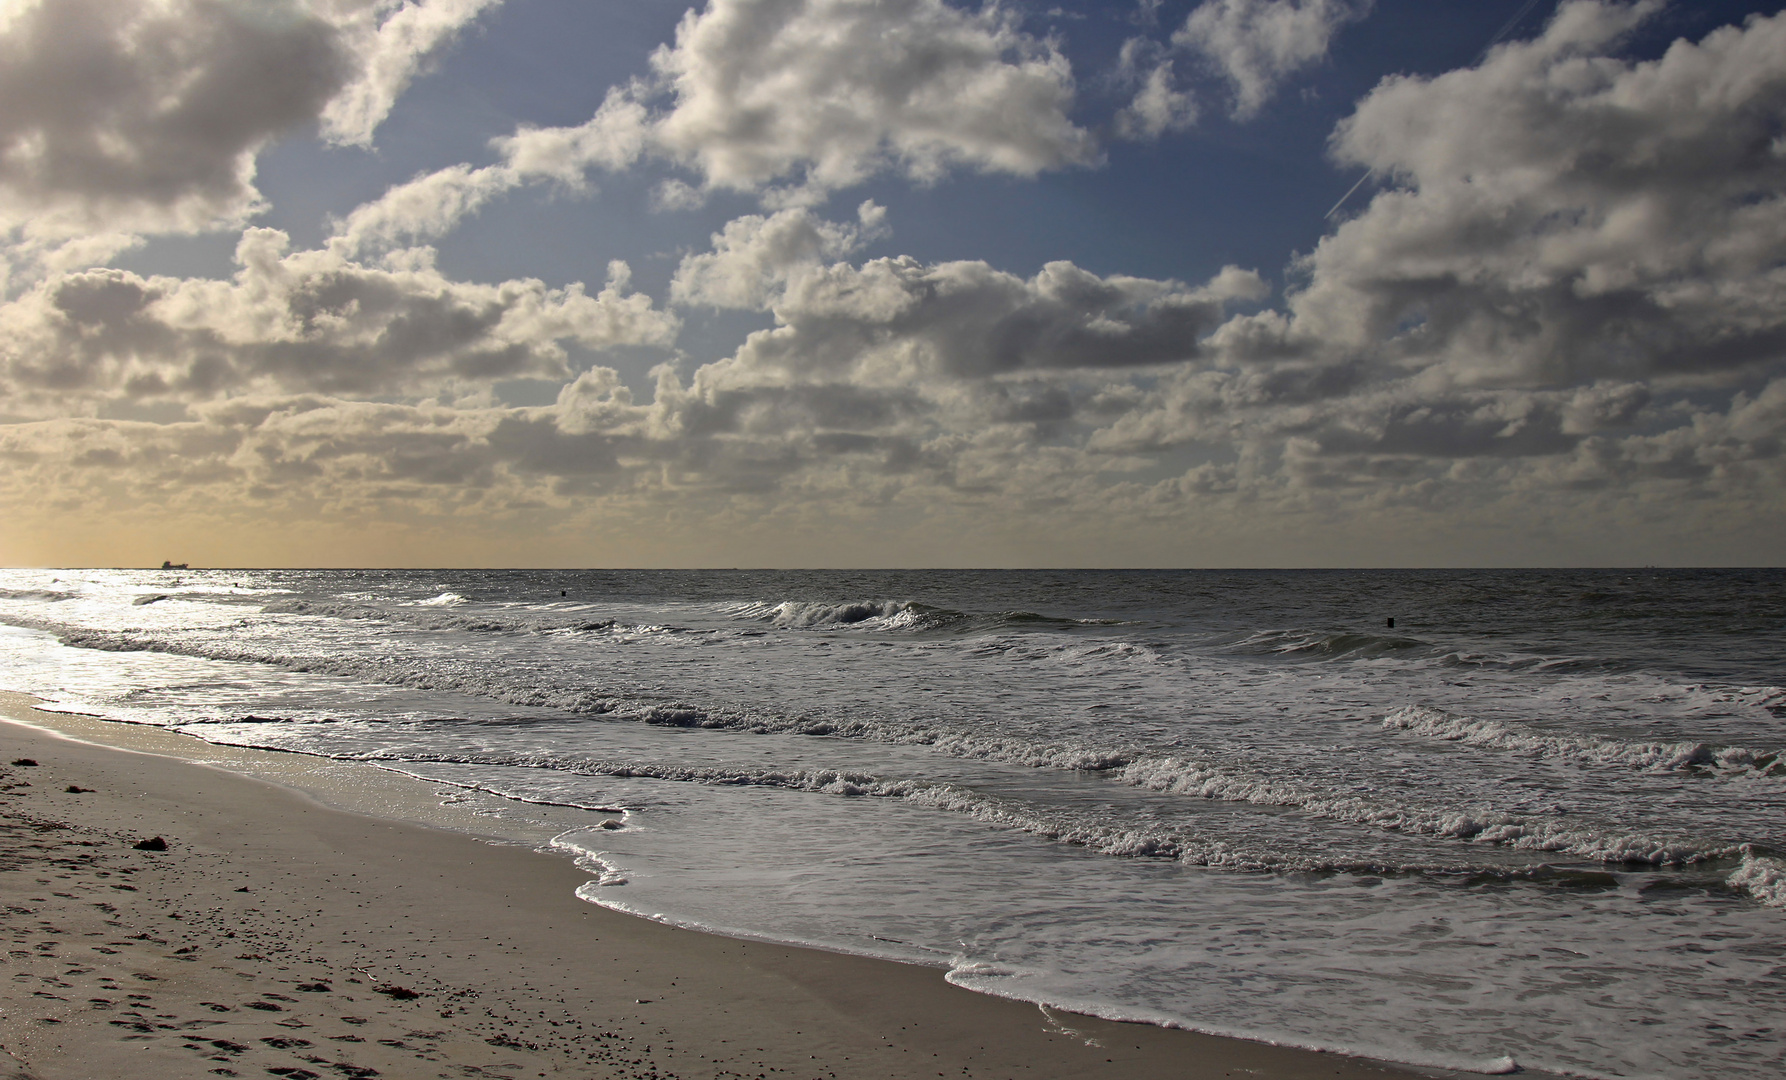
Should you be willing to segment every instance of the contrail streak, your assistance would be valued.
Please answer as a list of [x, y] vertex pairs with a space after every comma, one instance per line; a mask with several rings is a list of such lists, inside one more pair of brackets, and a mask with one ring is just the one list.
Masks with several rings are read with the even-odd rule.
[[[1541, 0], [1527, 0], [1518, 10], [1493, 36], [1477, 56], [1472, 66], [1480, 64], [1490, 51], [1506, 37], [1527, 15]], [[1330, 219], [1375, 173], [1375, 168], [1366, 172], [1334, 205], [1324, 216], [1324, 220]]]
[[1500, 29], [1490, 40], [1477, 57], [1474, 63], [1479, 64], [1493, 47], [1501, 42], [1528, 13], [1535, 7], [1539, 0], [1528, 0]]
[[1331, 218], [1362, 185], [1374, 175], [1375, 170], [1371, 169], [1366, 172], [1334, 205], [1324, 216], [1324, 219]]

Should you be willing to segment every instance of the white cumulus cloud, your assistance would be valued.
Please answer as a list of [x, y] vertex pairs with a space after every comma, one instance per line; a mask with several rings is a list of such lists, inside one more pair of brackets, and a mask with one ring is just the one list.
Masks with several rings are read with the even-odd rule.
[[835, 190], [887, 168], [925, 183], [956, 167], [1029, 176], [1047, 169], [1092, 162], [1097, 153], [1091, 136], [1068, 119], [1074, 84], [1068, 63], [1053, 45], [1020, 32], [1011, 13], [993, 3], [972, 12], [935, 0], [711, 0], [703, 10], [686, 15], [672, 44], [659, 49], [651, 61], [674, 103], [653, 125], [653, 142], [663, 152], [695, 169], [708, 187], [753, 191], [777, 182]]
[[590, 120], [579, 126], [523, 129], [492, 141], [503, 159], [500, 164], [478, 167], [457, 163], [389, 188], [382, 196], [351, 211], [335, 228], [330, 244], [347, 254], [399, 246], [405, 243], [443, 236], [492, 199], [529, 183], [552, 182], [574, 189], [587, 189], [587, 169], [598, 167], [616, 171], [630, 165], [643, 152], [645, 109], [623, 91], [613, 91]]
[[1786, 157], [1776, 149], [1786, 114], [1786, 17], [1759, 18], [1714, 32], [1698, 43], [1678, 41], [1657, 60], [1632, 63], [1609, 54], [1624, 34], [1660, 5], [1577, 1], [1564, 5], [1541, 38], [1494, 49], [1481, 65], [1432, 78], [1393, 77], [1380, 84], [1336, 131], [1332, 149], [1341, 161], [1370, 168], [1390, 182], [1365, 209], [1322, 240], [1303, 264], [1308, 286], [1292, 299], [1291, 337], [1374, 352], [1386, 363], [1442, 369], [1450, 379], [1481, 385], [1566, 385], [1604, 378], [1665, 377], [1737, 378], [1786, 358]]
[[728, 223], [722, 232], [713, 235], [713, 251], [688, 255], [682, 260], [672, 282], [671, 299], [680, 304], [751, 310], [771, 305], [795, 276], [854, 251], [869, 239], [882, 234], [885, 210], [869, 200], [858, 209], [859, 225], [845, 225], [822, 220], [804, 208], [784, 209], [770, 216], [749, 215]]
[[0, 227], [52, 239], [131, 231], [190, 232], [242, 219], [260, 206], [253, 183], [256, 152], [277, 133], [313, 118], [352, 75], [334, 27], [300, 3], [275, 0], [253, 5], [225, 0], [9, 0], [0, 11]]
[[330, 14], [341, 29], [345, 47], [353, 53], [357, 75], [328, 105], [321, 115], [325, 135], [339, 143], [370, 146], [374, 133], [428, 58], [487, 10], [500, 4], [503, 0], [316, 0], [318, 7]]
[[1177, 86], [1173, 61], [1156, 42], [1140, 37], [1125, 41], [1119, 57], [1118, 78], [1124, 82], [1138, 87], [1134, 97], [1116, 116], [1117, 134], [1125, 138], [1146, 140], [1155, 139], [1168, 132], [1187, 129], [1196, 123], [1200, 111], [1193, 95]]
[[525, 278], [488, 285], [452, 281], [422, 260], [410, 266], [367, 266], [331, 250], [290, 252], [285, 233], [250, 228], [237, 246], [238, 273], [231, 279], [144, 277], [118, 269], [55, 274], [0, 310], [0, 388], [13, 410], [48, 414], [119, 401], [199, 402], [249, 393], [286, 392], [423, 395], [457, 387], [475, 392], [495, 379], [521, 377], [569, 378], [564, 341], [595, 349], [618, 345], [671, 345], [678, 321], [630, 288], [625, 264], [612, 265], [607, 286], [592, 296], [578, 283], [559, 290]]
[[1365, 17], [1372, 5], [1371, 0], [1207, 0], [1190, 14], [1185, 24], [1171, 37], [1174, 47], [1196, 53], [1231, 86], [1233, 117], [1244, 120], [1256, 116], [1287, 78], [1326, 57], [1333, 37], [1345, 24]]

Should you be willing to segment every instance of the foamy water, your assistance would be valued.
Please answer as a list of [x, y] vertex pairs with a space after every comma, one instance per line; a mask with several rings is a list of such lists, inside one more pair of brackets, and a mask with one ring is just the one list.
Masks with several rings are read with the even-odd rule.
[[588, 823], [554, 842], [597, 872], [587, 900], [673, 922], [945, 966], [961, 986], [1113, 1016], [1484, 1072], [1533, 1067], [1593, 1076], [1776, 1077], [1786, 1061], [1786, 854], [1786, 572], [1366, 573], [757, 573], [0, 571], [0, 684], [83, 712], [179, 729], [208, 740], [356, 760], [525, 803], [585, 808]]

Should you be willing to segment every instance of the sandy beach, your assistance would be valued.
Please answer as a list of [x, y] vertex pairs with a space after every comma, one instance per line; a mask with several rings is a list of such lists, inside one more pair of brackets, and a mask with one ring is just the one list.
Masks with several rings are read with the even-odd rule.
[[74, 740], [46, 729], [26, 698], [4, 694], [0, 727], [0, 881], [10, 953], [0, 1025], [9, 1076], [43, 1078], [239, 1076], [328, 1077], [986, 1077], [1388, 1077], [1425, 1075], [1372, 1062], [1054, 1012], [955, 989], [934, 969], [707, 935], [617, 913], [574, 898], [587, 876], [565, 858], [333, 809], [283, 786], [172, 758]]

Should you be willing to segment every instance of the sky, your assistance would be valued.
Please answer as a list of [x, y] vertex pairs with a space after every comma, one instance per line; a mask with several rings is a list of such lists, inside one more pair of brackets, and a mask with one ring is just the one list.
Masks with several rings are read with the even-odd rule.
[[1782, 565], [1786, 547], [1786, 3], [1637, 0], [550, 0], [0, 0], [0, 565], [1030, 567]]

